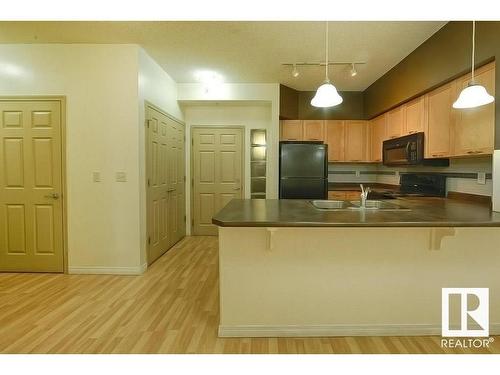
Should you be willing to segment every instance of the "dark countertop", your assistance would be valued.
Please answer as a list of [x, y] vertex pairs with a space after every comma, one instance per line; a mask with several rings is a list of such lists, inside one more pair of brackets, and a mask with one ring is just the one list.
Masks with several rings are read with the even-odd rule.
[[500, 227], [500, 213], [492, 212], [490, 206], [453, 199], [439, 198], [418, 198], [400, 198], [389, 201], [412, 210], [398, 212], [388, 211], [335, 211], [318, 210], [311, 205], [308, 200], [261, 200], [239, 199], [230, 201], [226, 206], [213, 217], [212, 222], [218, 226], [227, 227], [437, 227], [441, 226], [456, 227]]

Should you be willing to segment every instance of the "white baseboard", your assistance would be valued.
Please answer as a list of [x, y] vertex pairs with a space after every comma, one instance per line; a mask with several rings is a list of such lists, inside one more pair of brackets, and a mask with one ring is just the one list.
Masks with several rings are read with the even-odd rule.
[[68, 267], [68, 274], [97, 274], [120, 275], [140, 275], [144, 273], [147, 268], [147, 264], [145, 263], [140, 266], [134, 267], [99, 267], [91, 266], [71, 267], [73, 266]]
[[[218, 333], [219, 337], [319, 337], [342, 336], [416, 336], [441, 335], [441, 325], [421, 324], [391, 325], [306, 325], [302, 326], [294, 325], [275, 326], [267, 325], [253, 325], [219, 326]], [[500, 334], [500, 323], [490, 324], [490, 335]]]

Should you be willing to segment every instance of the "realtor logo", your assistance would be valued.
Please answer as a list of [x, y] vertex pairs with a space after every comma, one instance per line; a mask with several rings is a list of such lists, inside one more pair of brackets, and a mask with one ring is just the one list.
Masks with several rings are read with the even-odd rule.
[[442, 337], [489, 337], [489, 288], [442, 288]]

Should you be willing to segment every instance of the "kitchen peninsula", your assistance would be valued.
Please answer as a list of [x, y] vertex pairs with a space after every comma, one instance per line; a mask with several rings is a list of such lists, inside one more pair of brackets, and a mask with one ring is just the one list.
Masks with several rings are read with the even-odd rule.
[[[441, 331], [441, 287], [489, 287], [491, 296], [500, 293], [500, 213], [491, 212], [490, 206], [444, 198], [405, 198], [392, 201], [403, 209], [382, 211], [365, 209], [320, 210], [305, 200], [233, 200], [212, 219], [219, 227], [220, 317], [219, 335], [247, 337], [385, 335], [439, 335]], [[500, 333], [500, 301], [491, 299], [490, 304], [490, 333]]]

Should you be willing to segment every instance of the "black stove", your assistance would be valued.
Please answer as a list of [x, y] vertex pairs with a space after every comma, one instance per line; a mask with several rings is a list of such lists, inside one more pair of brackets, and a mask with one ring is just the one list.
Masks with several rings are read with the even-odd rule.
[[400, 197], [446, 197], [446, 176], [438, 173], [405, 173], [400, 175], [400, 186], [399, 190], [378, 190], [370, 192], [370, 199], [394, 199]]

